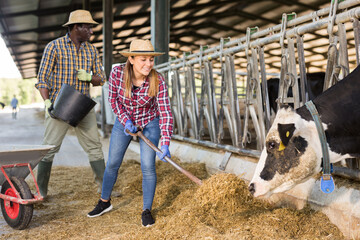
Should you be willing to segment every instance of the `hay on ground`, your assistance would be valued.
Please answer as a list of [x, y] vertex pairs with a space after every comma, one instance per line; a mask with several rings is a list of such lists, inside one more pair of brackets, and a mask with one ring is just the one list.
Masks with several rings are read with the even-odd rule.
[[28, 228], [22, 231], [6, 229], [10, 233], [1, 235], [1, 239], [144, 239], [148, 240], [155, 239], [342, 239], [343, 235], [328, 219], [324, 214], [306, 208], [300, 211], [287, 208], [275, 208], [268, 204], [255, 199], [249, 194], [246, 184], [239, 178], [233, 174], [216, 174], [208, 177], [204, 164], [190, 164], [180, 163], [184, 168], [203, 180], [203, 186], [198, 186], [168, 164], [158, 161], [157, 168], [158, 183], [152, 212], [157, 224], [147, 228], [141, 226], [142, 199], [141, 174], [140, 164], [135, 161], [125, 161], [119, 171], [118, 180], [114, 189], [121, 192], [121, 196], [111, 199], [114, 209], [100, 217], [89, 218], [85, 215], [93, 209], [99, 198], [90, 167], [54, 167], [51, 175], [49, 191], [50, 198], [43, 203], [35, 204], [34, 216]]

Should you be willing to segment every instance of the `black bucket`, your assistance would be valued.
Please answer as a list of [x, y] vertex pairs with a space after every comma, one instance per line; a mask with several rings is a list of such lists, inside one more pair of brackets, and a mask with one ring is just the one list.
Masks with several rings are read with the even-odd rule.
[[67, 84], [63, 84], [57, 97], [55, 101], [49, 109], [49, 115], [53, 118], [60, 119], [74, 127], [76, 127], [79, 122], [85, 117], [96, 104], [92, 99], [76, 90], [75, 88]]

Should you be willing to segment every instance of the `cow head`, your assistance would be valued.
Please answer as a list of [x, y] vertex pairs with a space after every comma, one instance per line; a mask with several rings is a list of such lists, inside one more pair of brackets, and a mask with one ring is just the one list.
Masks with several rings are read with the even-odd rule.
[[316, 151], [318, 142], [314, 141], [317, 137], [316, 127], [313, 122], [306, 121], [299, 116], [294, 110], [289, 107], [285, 108], [284, 107], [279, 110], [266, 138], [266, 145], [262, 152], [252, 180], [249, 186], [249, 190], [255, 197], [262, 196], [270, 196], [272, 193], [283, 192], [293, 187], [297, 184], [305, 181], [312, 176], [318, 173], [321, 169], [321, 159], [318, 152]]

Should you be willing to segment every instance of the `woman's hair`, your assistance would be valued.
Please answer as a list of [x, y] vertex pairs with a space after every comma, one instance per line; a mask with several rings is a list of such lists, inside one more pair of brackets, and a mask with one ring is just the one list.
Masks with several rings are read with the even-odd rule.
[[[124, 71], [124, 75], [125, 93], [125, 97], [127, 98], [131, 98], [132, 85], [132, 81], [131, 79], [134, 73], [133, 74], [133, 69], [131, 64], [129, 60], [127, 60]], [[158, 74], [155, 69], [152, 69], [150, 73], [149, 74], [149, 90], [148, 94], [150, 97], [154, 97], [157, 96], [159, 89], [159, 81]]]

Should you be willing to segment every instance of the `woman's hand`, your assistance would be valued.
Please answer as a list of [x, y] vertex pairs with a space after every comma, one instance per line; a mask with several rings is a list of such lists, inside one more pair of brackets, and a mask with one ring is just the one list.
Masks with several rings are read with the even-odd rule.
[[165, 160], [165, 156], [169, 157], [170, 159], [171, 157], [169, 150], [169, 146], [168, 145], [164, 145], [162, 146], [161, 147], [161, 152], [163, 153], [156, 152], [158, 153], [156, 153], [160, 160], [165, 161], [163, 162], [168, 162]]
[[136, 133], [137, 129], [137, 127], [133, 125], [132, 121], [131, 120], [127, 120], [125, 124], [125, 126], [124, 131], [125, 135], [129, 136], [131, 134], [127, 133], [127, 131], [125, 130], [127, 130], [132, 133]]

